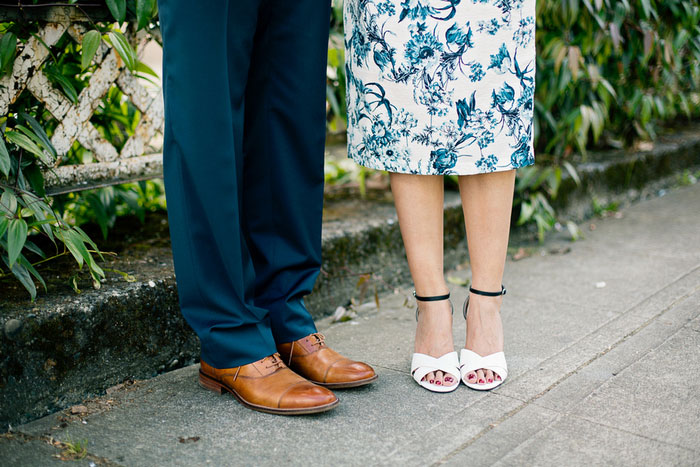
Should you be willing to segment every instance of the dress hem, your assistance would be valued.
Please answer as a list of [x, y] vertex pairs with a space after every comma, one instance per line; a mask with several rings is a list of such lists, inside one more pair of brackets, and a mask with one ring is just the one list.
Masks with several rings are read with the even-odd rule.
[[348, 159], [350, 159], [357, 164], [363, 167], [375, 170], [385, 171], [385, 172], [401, 174], [442, 176], [453, 175], [462, 176], [484, 174], [498, 172], [503, 172], [511, 170], [515, 170], [535, 164], [535, 161], [529, 162], [518, 167], [508, 166], [498, 167], [494, 170], [488, 171], [482, 171], [478, 170], [461, 173], [456, 171], [452, 172], [453, 171], [438, 173], [418, 173], [408, 170], [390, 170], [380, 164], [368, 164], [364, 161], [360, 162], [351, 155], [348, 155]]

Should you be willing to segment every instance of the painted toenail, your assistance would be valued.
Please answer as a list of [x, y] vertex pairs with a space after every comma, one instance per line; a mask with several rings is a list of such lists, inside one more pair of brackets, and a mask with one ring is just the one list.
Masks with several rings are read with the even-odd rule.
[[484, 384], [484, 380], [483, 379], [479, 379], [478, 382], [480, 384]]
[[494, 382], [493, 381], [493, 380], [489, 378], [488, 381], [490, 383]]
[[434, 382], [434, 380], [429, 380], [429, 381], [432, 385]]
[[438, 381], [434, 384], [439, 385], [441, 385], [441, 383], [442, 382]]

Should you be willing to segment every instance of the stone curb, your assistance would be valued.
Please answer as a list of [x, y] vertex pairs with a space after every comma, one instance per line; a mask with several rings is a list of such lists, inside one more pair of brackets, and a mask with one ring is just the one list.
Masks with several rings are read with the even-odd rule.
[[671, 177], [686, 169], [697, 169], [700, 165], [700, 124], [695, 123], [673, 135], [664, 137], [646, 149], [635, 152], [621, 150], [593, 153], [584, 161], [580, 159], [575, 164], [582, 182], [579, 187], [568, 173], [564, 174], [558, 196], [551, 204], [560, 213], [580, 219], [588, 217], [592, 214], [591, 203], [592, 196], [607, 198], [611, 201], [637, 199], [641, 196], [641, 191], [658, 181]]
[[[5, 313], [0, 319], [0, 425], [22, 423], [79, 402], [87, 396], [102, 393], [108, 388], [125, 380], [148, 378], [158, 373], [194, 363], [198, 357], [198, 341], [179, 313], [173, 269], [171, 262], [135, 275], [149, 279], [132, 283], [116, 280], [107, 284], [99, 291], [89, 290], [79, 296], [47, 297], [33, 310], [22, 313]], [[316, 318], [332, 314], [337, 307], [371, 300], [373, 296], [410, 282], [395, 212], [390, 202], [378, 203], [362, 203], [348, 207], [349, 213], [324, 222], [322, 271], [313, 294], [306, 299], [309, 309]], [[671, 184], [670, 178], [681, 170], [700, 166], [700, 125], [665, 139], [649, 150], [631, 154], [623, 152], [605, 153], [606, 160], [580, 163], [578, 167], [581, 185], [577, 185], [571, 177], [565, 176], [558, 197], [553, 204], [561, 212], [581, 219], [590, 213], [592, 194], [608, 201], [641, 197], [645, 188], [660, 183]], [[445, 204], [445, 268], [451, 268], [467, 259], [462, 213], [458, 193], [447, 192]], [[514, 233], [516, 243], [532, 234], [517, 228]]]

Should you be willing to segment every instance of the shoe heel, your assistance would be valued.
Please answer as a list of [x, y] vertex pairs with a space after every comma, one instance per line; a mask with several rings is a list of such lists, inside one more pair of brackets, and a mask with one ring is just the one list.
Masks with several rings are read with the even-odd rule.
[[219, 394], [223, 394], [225, 390], [223, 386], [219, 383], [211, 378], [208, 377], [200, 372], [199, 375], [199, 383], [202, 388], [215, 392]]

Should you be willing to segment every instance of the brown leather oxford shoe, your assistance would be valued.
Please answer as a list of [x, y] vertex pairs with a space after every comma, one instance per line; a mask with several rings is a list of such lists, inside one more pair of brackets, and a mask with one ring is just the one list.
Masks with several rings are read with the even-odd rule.
[[291, 415], [312, 414], [330, 410], [339, 404], [338, 398], [329, 390], [309, 382], [288, 368], [277, 353], [255, 362], [237, 367], [225, 369], [215, 369], [203, 361], [200, 362], [199, 383], [203, 387], [221, 394], [225, 391], [230, 392], [242, 404], [251, 409], [274, 414]]
[[288, 366], [301, 376], [318, 385], [333, 389], [357, 387], [369, 384], [378, 378], [372, 367], [364, 363], [353, 361], [337, 353], [326, 345], [324, 336], [319, 333], [315, 333], [291, 343], [278, 344], [278, 350], [281, 356]]

